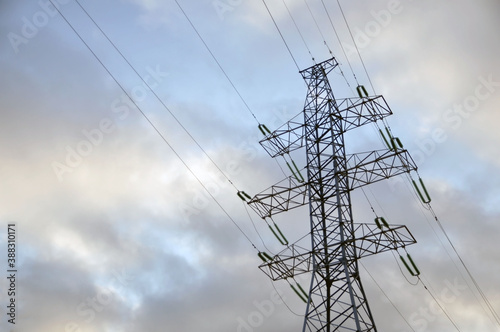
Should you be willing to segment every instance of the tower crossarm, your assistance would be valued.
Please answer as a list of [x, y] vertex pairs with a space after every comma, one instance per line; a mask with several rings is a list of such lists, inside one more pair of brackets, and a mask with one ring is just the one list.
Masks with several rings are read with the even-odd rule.
[[273, 215], [308, 204], [307, 197], [307, 183], [300, 183], [291, 177], [289, 177], [272, 186], [263, 192], [255, 195], [248, 203], [253, 210], [262, 218], [270, 217]]
[[[345, 189], [349, 191], [357, 188], [417, 169], [417, 167], [407, 150], [398, 149], [396, 150], [376, 150], [371, 152], [367, 152], [348, 155], [347, 160], [348, 167], [340, 174], [333, 173], [333, 176], [344, 176], [346, 173], [349, 180], [350, 187]], [[261, 193], [255, 195], [248, 203], [253, 210], [262, 218], [270, 217], [279, 213], [288, 211], [295, 208], [308, 204], [307, 195], [308, 183], [300, 183], [292, 177], [289, 177], [276, 184]]]
[[306, 110], [316, 110], [314, 116], [321, 118], [318, 122], [317, 126], [322, 127], [328, 126], [332, 121], [341, 120], [343, 125], [338, 128], [337, 134], [341, 134], [361, 126], [379, 121], [388, 116], [392, 115], [392, 111], [382, 95], [376, 96], [339, 99], [330, 99], [324, 100], [323, 107], [318, 108], [314, 99], [309, 100], [305, 107]]
[[261, 145], [272, 158], [286, 154], [298, 149], [304, 146], [304, 126], [303, 121], [296, 119], [303, 113], [299, 113], [297, 116], [269, 134], [259, 142]]
[[271, 260], [260, 265], [259, 267], [268, 277], [274, 281], [291, 278], [293, 278], [298, 275], [312, 271], [312, 255], [308, 250], [295, 244], [292, 244], [276, 255]]
[[[392, 225], [389, 227], [380, 228], [373, 224], [360, 223], [355, 225], [354, 230], [356, 234], [355, 238], [345, 241], [334, 242], [328, 246], [329, 248], [331, 257], [336, 257], [328, 262], [320, 261], [315, 261], [316, 269], [325, 269], [327, 264], [331, 267], [343, 264], [341, 252], [343, 246], [352, 245], [356, 246], [356, 256], [350, 259], [358, 259], [391, 250], [395, 250], [417, 243], [414, 238], [405, 225]], [[304, 273], [311, 272], [313, 268], [312, 252], [293, 243], [284, 250], [276, 255], [269, 261], [263, 263], [259, 267], [266, 275], [274, 281], [295, 277]]]
[[[373, 255], [387, 251], [405, 247], [417, 243], [413, 236], [409, 231], [405, 225], [391, 225], [390, 227], [380, 228], [374, 224], [358, 223], [360, 224], [353, 224], [354, 226], [355, 237], [347, 240], [330, 244], [332, 257], [341, 257], [340, 251], [346, 246], [354, 246], [356, 249], [356, 255], [350, 259], [359, 259], [368, 256]], [[330, 260], [330, 266], [332, 263]], [[338, 263], [343, 263], [339, 261]]]
[[[342, 118], [344, 123], [343, 128], [343, 132], [374, 122], [381, 120], [385, 117], [391, 115], [392, 111], [382, 95], [369, 97], [337, 99], [335, 107], [325, 107], [325, 112], [332, 112], [324, 115], [324, 123], [330, 123], [330, 117], [337, 118]], [[296, 119], [302, 112], [301, 113], [268, 135], [259, 142], [269, 155], [272, 157], [280, 156], [301, 148], [304, 146], [305, 125], [301, 121]]]
[[336, 99], [336, 110], [332, 115], [333, 117], [342, 118], [344, 123], [343, 128], [344, 132], [364, 125], [370, 123], [378, 121], [392, 114], [392, 111], [382, 95], [367, 97], [359, 98], [354, 98]]
[[349, 179], [350, 186], [348, 190], [354, 189], [398, 175], [412, 171], [417, 169], [417, 167], [407, 150], [398, 149], [396, 150], [375, 150], [375, 151], [346, 155], [348, 168], [344, 171]]
[[372, 224], [360, 223], [362, 224], [355, 224], [356, 240], [357, 258], [361, 258], [390, 250], [393, 250], [417, 243], [413, 236], [409, 231], [405, 225], [392, 225], [388, 228], [380, 228]]

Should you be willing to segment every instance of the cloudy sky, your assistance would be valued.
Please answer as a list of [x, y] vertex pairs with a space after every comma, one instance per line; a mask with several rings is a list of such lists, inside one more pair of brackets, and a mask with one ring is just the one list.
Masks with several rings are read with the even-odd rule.
[[[74, 31], [48, 1], [0, 1], [1, 120], [0, 125], [0, 246], [7, 257], [7, 225], [14, 222], [17, 236], [16, 325], [7, 323], [8, 286], [6, 258], [2, 260], [1, 305], [1, 330], [49, 332], [184, 331], [301, 331], [305, 306], [285, 281], [273, 283], [258, 268], [260, 261], [252, 245], [274, 254], [284, 249], [268, 229], [265, 223], [236, 196], [236, 189], [255, 195], [284, 178], [279, 166], [288, 171], [282, 160], [277, 164], [260, 146], [256, 118], [272, 130], [301, 112], [306, 94], [305, 84], [261, 0], [177, 0], [225, 71], [224, 75], [174, 0], [79, 1], [92, 20], [74, 0], [54, 0]], [[377, 0], [341, 2], [377, 94], [383, 94], [395, 114], [388, 119], [392, 129], [413, 156], [432, 197], [432, 205], [453, 243], [497, 314], [500, 310], [499, 265], [500, 169], [498, 110], [500, 106], [500, 38], [500, 6], [496, 0], [464, 1]], [[432, 215], [419, 204], [404, 177], [382, 182], [363, 192], [352, 193], [355, 222], [374, 222], [370, 204], [391, 223], [407, 225], [419, 243], [407, 248], [421, 270], [423, 282], [446, 312], [446, 316], [423, 286], [399, 267], [391, 252], [362, 259], [361, 275], [378, 330], [392, 332], [427, 331], [500, 331], [499, 327]], [[292, 17], [281, 0], [267, 2], [300, 70], [313, 65], [308, 48], [318, 63], [329, 58], [329, 47], [342, 66], [329, 77], [336, 97], [350, 97], [356, 85], [349, 62], [359, 82], [372, 91], [336, 2], [324, 1], [350, 62], [343, 54], [321, 0], [307, 0], [312, 16], [304, 0], [285, 0]], [[309, 224], [307, 209], [296, 209], [274, 219], [292, 243], [307, 233]], [[372, 127], [348, 138], [353, 149], [384, 148]], [[306, 166], [303, 149], [293, 155], [299, 167]], [[122, 58], [91, 20], [95, 21], [126, 58]], [[296, 280], [307, 288], [309, 275]], [[195, 176], [205, 185], [217, 203], [209, 196]], [[142, 79], [154, 90], [149, 92]]]

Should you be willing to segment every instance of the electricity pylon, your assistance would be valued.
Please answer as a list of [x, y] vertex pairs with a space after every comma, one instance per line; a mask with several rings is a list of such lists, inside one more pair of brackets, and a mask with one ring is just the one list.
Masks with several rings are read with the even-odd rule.
[[306, 82], [308, 90], [303, 113], [303, 121], [292, 120], [273, 132], [269, 132], [260, 143], [272, 157], [282, 156], [305, 146], [307, 161], [307, 179], [302, 181], [300, 177], [289, 177], [266, 191], [253, 197], [248, 203], [263, 219], [303, 205], [309, 205], [312, 248], [308, 249], [293, 244], [273, 257], [268, 255], [261, 257], [266, 261], [259, 267], [273, 280], [292, 278], [302, 273], [312, 273], [303, 331], [377, 331], [360, 278], [358, 259], [370, 255], [407, 246], [416, 242], [406, 227], [389, 225], [382, 217], [371, 224], [353, 222], [350, 192], [354, 189], [416, 169], [413, 161], [398, 139], [389, 135], [387, 149], [348, 155], [345, 150], [344, 132], [378, 121], [393, 114], [382, 96], [368, 96], [362, 86], [358, 87], [359, 98], [335, 99], [327, 76], [338, 64], [334, 57], [300, 72]]

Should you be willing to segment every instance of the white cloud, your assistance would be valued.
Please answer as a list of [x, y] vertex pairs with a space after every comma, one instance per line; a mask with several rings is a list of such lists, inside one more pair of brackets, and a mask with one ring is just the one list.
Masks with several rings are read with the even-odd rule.
[[[60, 18], [56, 18], [16, 56], [9, 47], [1, 50], [0, 61], [3, 71], [1, 111], [0, 219], [14, 221], [19, 226], [20, 296], [19, 326], [24, 330], [56, 331], [75, 321], [84, 331], [138, 331], [234, 331], [255, 312], [264, 318], [256, 330], [287, 331], [300, 328], [303, 319], [289, 312], [285, 305], [277, 305], [272, 315], [262, 315], [254, 303], [269, 300], [273, 289], [266, 277], [257, 267], [260, 262], [253, 247], [134, 108], [124, 120], [111, 111], [111, 103], [122, 94]], [[383, 90], [395, 114], [389, 121], [411, 151], [423, 151], [418, 143], [439, 127], [446, 130], [447, 139], [426, 156], [420, 171], [430, 190], [437, 211], [453, 241], [495, 306], [500, 302], [497, 284], [498, 258], [494, 237], [498, 234], [497, 181], [498, 166], [496, 112], [499, 100], [495, 92], [455, 129], [442, 118], [445, 111], [474, 93], [480, 78], [491, 74], [497, 79], [496, 4], [415, 2], [405, 1], [404, 8], [362, 51], [377, 90]], [[173, 2], [130, 1], [117, 3], [121, 10], [106, 13], [107, 5], [96, 5], [93, 11], [107, 18], [106, 30], [138, 69], [157, 66], [170, 73], [167, 79], [155, 90], [239, 189], [255, 195], [283, 177], [278, 167], [255, 142], [261, 137], [254, 121]], [[300, 111], [305, 95], [304, 85], [261, 2], [244, 1], [220, 19], [210, 0], [197, 5], [182, 2], [192, 19], [259, 120], [272, 128]], [[458, 274], [439, 241], [451, 249], [430, 216], [428, 222], [403, 184], [377, 184], [369, 195], [377, 211], [395, 224], [406, 224], [419, 242], [408, 248], [438, 295]], [[264, 248], [234, 189], [156, 101], [150, 95], [141, 107], [259, 249]], [[404, 281], [390, 253], [363, 261], [408, 320], [418, 309], [429, 305], [429, 296], [422, 287], [412, 287]], [[82, 131], [96, 128], [103, 117], [110, 118], [116, 126], [72, 172], [65, 174], [61, 184], [50, 165], [53, 161], [65, 162], [67, 146], [75, 148], [85, 137]], [[489, 330], [492, 325], [469, 289], [446, 307], [462, 328]], [[364, 282], [380, 330], [394, 331], [406, 329], [405, 324], [368, 276]], [[301, 67], [309, 66], [311, 61], [283, 5], [268, 2]], [[317, 59], [328, 55], [307, 10], [301, 1], [287, 2]], [[276, 220], [291, 241], [308, 232], [307, 208], [278, 216]], [[352, 1], [344, 7], [353, 28], [363, 29], [373, 18], [372, 12], [388, 8], [386, 1], [378, 1], [365, 8]], [[113, 50], [99, 44], [107, 63], [127, 89], [141, 84]], [[108, 289], [114, 300], [97, 312], [92, 322], [85, 321], [89, 314], [77, 313], [78, 305]], [[370, 222], [374, 218], [361, 192], [354, 195], [356, 222]], [[303, 315], [304, 306], [285, 282], [275, 284], [293, 311]], [[251, 214], [259, 232], [272, 252], [282, 249], [261, 219]], [[329, 40], [335, 40], [319, 3], [312, 6]], [[441, 331], [451, 325], [440, 313], [428, 326], [428, 331]], [[132, 278], [124, 287], [112, 282], [122, 270]], [[2, 20], [2, 32], [19, 28], [19, 20]], [[33, 8], [11, 7], [17, 16], [31, 15]], [[358, 63], [353, 62], [361, 82], [367, 85]], [[181, 206], [193, 208], [191, 216], [183, 215]], [[81, 31], [95, 31], [82, 21]], [[331, 13], [340, 20], [339, 12], [332, 6]], [[344, 82], [335, 76], [335, 88]], [[91, 41], [105, 43], [94, 34]], [[302, 154], [296, 160], [303, 166]]]

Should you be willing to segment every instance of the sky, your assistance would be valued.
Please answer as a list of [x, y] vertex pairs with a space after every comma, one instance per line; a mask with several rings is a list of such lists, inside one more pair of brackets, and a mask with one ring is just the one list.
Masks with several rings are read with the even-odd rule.
[[[54, 0], [64, 19], [49, 0], [0, 2], [0, 115], [0, 246], [2, 253], [0, 328], [4, 331], [70, 332], [189, 331], [301, 331], [305, 306], [285, 281], [272, 282], [260, 269], [256, 248], [274, 254], [284, 249], [261, 218], [236, 196], [239, 189], [253, 196], [267, 188], [290, 175], [283, 160], [273, 160], [257, 142], [263, 137], [257, 126], [260, 122], [273, 131], [302, 111], [307, 90], [299, 71], [313, 65], [334, 55], [341, 65], [329, 77], [336, 98], [355, 97], [356, 78], [372, 94], [383, 94], [394, 114], [387, 119], [393, 132], [410, 152], [432, 198], [432, 206], [459, 255], [496, 312], [500, 312], [499, 264], [500, 170], [498, 111], [500, 104], [499, 29], [500, 4], [496, 0], [464, 1], [396, 0], [340, 1], [354, 38], [351, 38], [336, 1], [325, 1], [313, 0], [266, 1], [287, 46], [261, 1], [235, 0], [178, 0], [188, 18], [174, 1], [145, 0], [93, 1]], [[389, 252], [361, 259], [360, 273], [378, 330], [387, 332], [434, 331], [500, 331], [498, 326], [432, 214], [420, 205], [405, 177], [397, 177], [352, 193], [354, 222], [373, 223], [373, 209], [392, 224], [406, 225], [418, 242], [407, 249], [423, 273], [419, 284]], [[276, 215], [275, 221], [292, 244], [308, 233], [309, 222], [307, 207]], [[376, 130], [368, 126], [345, 138], [353, 152], [384, 147]], [[15, 296], [9, 295], [7, 245], [9, 224], [14, 224], [16, 239]], [[13, 297], [16, 307], [15, 324], [10, 323], [7, 306]], [[306, 167], [304, 149], [292, 153], [299, 167]], [[311, 275], [303, 275], [296, 280], [306, 289]], [[367, 72], [359, 59], [353, 39], [361, 54]]]

